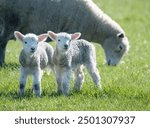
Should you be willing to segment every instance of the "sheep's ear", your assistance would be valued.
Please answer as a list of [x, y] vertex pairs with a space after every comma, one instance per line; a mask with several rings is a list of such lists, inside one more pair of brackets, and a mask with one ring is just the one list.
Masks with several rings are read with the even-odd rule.
[[71, 39], [74, 40], [79, 39], [81, 35], [82, 34], [78, 32], [78, 33], [71, 34]]
[[48, 34], [50, 38], [54, 41], [56, 41], [56, 35], [57, 37], [56, 33], [52, 32], [53, 31], [48, 31]]
[[15, 38], [21, 41], [23, 41], [24, 37], [24, 35], [18, 31], [15, 31], [14, 34]]
[[118, 33], [117, 36], [119, 38], [124, 38], [125, 37], [124, 33]]
[[47, 40], [48, 35], [46, 34], [40, 34], [38, 37], [38, 42], [43, 42]]

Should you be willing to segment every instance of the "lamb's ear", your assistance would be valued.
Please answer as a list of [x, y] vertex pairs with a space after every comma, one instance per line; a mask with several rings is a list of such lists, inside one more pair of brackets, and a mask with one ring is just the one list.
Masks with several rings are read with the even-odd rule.
[[124, 33], [118, 33], [117, 36], [119, 38], [124, 38], [125, 37]]
[[74, 40], [79, 39], [81, 35], [81, 33], [77, 32], [78, 33], [71, 34], [71, 39]]
[[21, 41], [23, 41], [24, 37], [24, 35], [18, 31], [15, 31], [14, 34], [15, 38]]
[[48, 34], [50, 38], [54, 41], [56, 41], [56, 35], [57, 37], [56, 33], [52, 32], [53, 31], [48, 31]]
[[40, 34], [38, 37], [38, 42], [42, 42], [46, 41], [46, 40], [48, 37], [48, 35], [46, 34]]

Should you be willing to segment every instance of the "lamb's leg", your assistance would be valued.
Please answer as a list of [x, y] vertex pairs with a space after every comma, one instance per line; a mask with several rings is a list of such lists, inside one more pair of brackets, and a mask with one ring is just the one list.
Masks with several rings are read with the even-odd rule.
[[86, 66], [88, 71], [92, 78], [94, 83], [101, 88], [101, 86], [100, 82], [101, 78], [99, 74], [99, 72], [96, 66], [96, 63], [91, 62], [90, 64], [89, 62]]
[[55, 73], [54, 65], [52, 64], [50, 65], [48, 65], [47, 68], [47, 73], [49, 76], [51, 72], [51, 70], [54, 75]]
[[51, 68], [48, 64], [47, 69], [47, 75], [50, 75], [51, 69]]
[[26, 69], [21, 67], [20, 76], [20, 80], [19, 91], [19, 95], [22, 96], [24, 95], [24, 91], [26, 83], [27, 77], [28, 73], [27, 75]]
[[35, 95], [39, 97], [40, 95], [41, 97], [41, 82], [42, 74], [42, 70], [40, 69], [35, 69], [34, 75], [33, 78], [33, 88]]
[[80, 67], [74, 70], [74, 89], [78, 91], [80, 91], [82, 87], [82, 85], [84, 81], [84, 74], [82, 70], [82, 67]]
[[62, 81], [62, 75], [61, 68], [60, 68], [56, 66], [55, 69], [55, 74], [57, 85], [57, 93], [62, 94], [63, 94]]
[[63, 94], [67, 96], [69, 93], [70, 77], [71, 75], [71, 69], [69, 68], [67, 68], [63, 70], [63, 75], [62, 73], [63, 77], [62, 83], [63, 89]]

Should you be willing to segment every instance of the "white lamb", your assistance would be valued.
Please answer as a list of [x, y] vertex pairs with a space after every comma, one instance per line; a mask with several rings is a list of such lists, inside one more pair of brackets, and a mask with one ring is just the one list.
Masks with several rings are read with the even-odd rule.
[[52, 59], [54, 51], [52, 47], [48, 43], [44, 42], [47, 39], [48, 35], [46, 34], [42, 34], [38, 36], [34, 34], [28, 34], [24, 35], [21, 33], [17, 31], [15, 31], [14, 34], [16, 38], [17, 39], [21, 41], [23, 45], [23, 48], [20, 54], [19, 61], [21, 65], [20, 81], [19, 92], [20, 96], [24, 95], [24, 90], [26, 83], [27, 77], [30, 73], [33, 77], [33, 87], [32, 87], [34, 91], [36, 96], [41, 96], [41, 82], [43, 71], [43, 69], [47, 67], [48, 69], [52, 68], [53, 64], [52, 63]]
[[78, 90], [82, 90], [81, 89], [84, 79], [84, 75], [82, 69], [83, 65], [86, 67], [91, 76], [93, 80], [96, 85], [101, 87], [100, 83], [100, 79], [99, 72], [96, 66], [96, 59], [95, 48], [92, 44], [85, 40], [81, 39], [82, 40], [77, 40], [81, 35], [81, 33], [78, 33], [70, 34], [62, 32], [57, 34], [51, 31], [48, 31], [48, 34], [51, 39], [56, 42], [56, 48], [54, 52], [53, 61], [55, 67], [55, 71], [56, 79], [58, 87], [58, 93], [61, 93], [65, 95], [68, 95], [69, 91], [70, 78], [71, 74], [71, 70], [73, 70], [75, 78], [74, 81], [74, 89]]

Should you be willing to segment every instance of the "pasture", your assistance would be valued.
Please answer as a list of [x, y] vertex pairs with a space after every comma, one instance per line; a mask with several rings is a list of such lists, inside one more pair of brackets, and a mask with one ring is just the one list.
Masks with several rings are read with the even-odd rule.
[[[18, 59], [20, 51], [22, 46], [20, 42], [12, 41], [14, 40], [9, 41], [7, 48], [6, 55], [6, 63], [0, 70], [0, 110], [44, 110], [42, 111], [49, 110], [103, 110], [150, 110], [150, 17], [149, 13], [150, 9], [150, 0], [98, 0], [93, 0], [102, 10], [110, 16], [122, 26], [126, 33], [129, 39], [130, 45], [130, 49], [127, 55], [123, 59], [122, 63], [116, 67], [108, 66], [104, 64], [104, 54], [102, 50], [101, 46], [95, 43], [96, 48], [97, 60], [97, 65], [102, 79], [101, 83], [103, 87], [102, 91], [98, 90], [94, 85], [89, 75], [85, 69], [85, 81], [81, 92], [72, 92], [73, 85], [71, 80], [70, 93], [68, 97], [56, 94], [56, 82], [51, 72], [50, 77], [45, 73], [42, 80], [42, 94], [41, 98], [36, 98], [31, 91], [31, 85], [32, 79], [29, 77], [26, 88], [25, 97], [21, 98], [17, 95], [18, 90], [19, 80], [19, 64]], [[54, 42], [50, 44], [54, 46]]]

